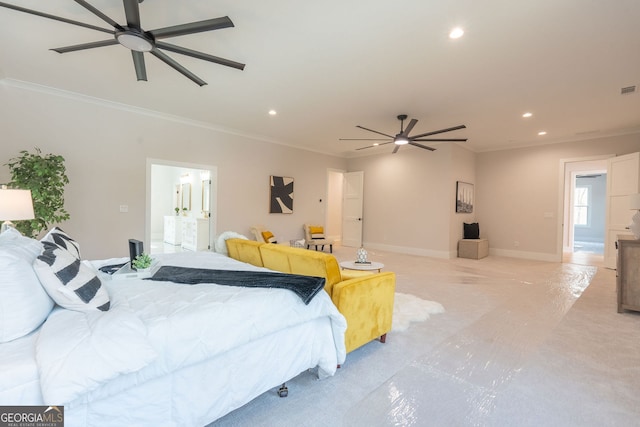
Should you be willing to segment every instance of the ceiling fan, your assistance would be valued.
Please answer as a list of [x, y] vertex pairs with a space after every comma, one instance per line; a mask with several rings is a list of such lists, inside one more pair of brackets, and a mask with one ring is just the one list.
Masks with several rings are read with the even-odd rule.
[[138, 81], [146, 81], [147, 77], [143, 52], [148, 52], [196, 83], [201, 86], [206, 85], [205, 81], [201, 79], [164, 53], [161, 49], [242, 70], [246, 65], [240, 63], [160, 41], [161, 39], [215, 30], [235, 26], [228, 16], [210, 19], [146, 31], [142, 29], [139, 8], [139, 4], [144, 0], [123, 0], [125, 14], [127, 22], [122, 26], [84, 0], [73, 0], [77, 3], [113, 27], [112, 30], [29, 9], [14, 5], [0, 2], [0, 6], [18, 11], [27, 13], [110, 34], [113, 38], [105, 40], [51, 49], [59, 53], [64, 53], [119, 44], [131, 50], [134, 65]]
[[[434, 142], [466, 142], [468, 138], [442, 139], [424, 138], [424, 137], [466, 128], [466, 126], [462, 125], [411, 136], [408, 135], [419, 120], [412, 119], [404, 130], [404, 121], [408, 116], [404, 114], [396, 116], [401, 122], [401, 127], [400, 132], [394, 136], [360, 126], [355, 127], [388, 137], [384, 139], [361, 138], [357, 139], [348, 139], [342, 138], [339, 140], [357, 140], [380, 141], [387, 141], [382, 143], [378, 143], [355, 149], [360, 150], [371, 148], [376, 146], [394, 143], [395, 147], [392, 153], [395, 154], [402, 145], [407, 144], [435, 152], [435, 148], [420, 144], [415, 141], [423, 142], [427, 141]], [[391, 141], [387, 140], [391, 137]]]

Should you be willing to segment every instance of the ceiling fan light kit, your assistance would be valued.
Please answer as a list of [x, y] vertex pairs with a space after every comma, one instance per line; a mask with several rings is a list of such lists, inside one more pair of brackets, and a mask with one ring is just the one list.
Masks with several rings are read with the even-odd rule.
[[132, 30], [126, 30], [121, 32], [117, 32], [115, 36], [118, 42], [123, 46], [131, 50], [139, 52], [150, 52], [153, 48], [153, 40], [151, 39], [143, 33], [138, 33]]
[[200, 86], [208, 84], [163, 52], [165, 50], [241, 70], [245, 68], [245, 64], [222, 58], [171, 44], [158, 41], [160, 39], [216, 30], [235, 26], [228, 16], [144, 31], [141, 26], [139, 4], [143, 0], [123, 0], [127, 24], [122, 26], [84, 0], [73, 0], [77, 3], [110, 25], [112, 30], [37, 11], [6, 3], [0, 1], [0, 7], [6, 8], [110, 34], [114, 37], [110, 40], [104, 40], [51, 49], [59, 53], [65, 53], [119, 44], [131, 50], [134, 67], [138, 81], [147, 81], [144, 53], [149, 53], [185, 76]]
[[[415, 141], [423, 142], [427, 141], [436, 142], [466, 142], [468, 138], [425, 138], [425, 137], [453, 131], [466, 128], [465, 124], [412, 136], [409, 135], [419, 120], [411, 119], [407, 127], [404, 129], [404, 121], [409, 117], [405, 114], [401, 114], [396, 117], [401, 123], [401, 128], [399, 133], [394, 136], [374, 130], [358, 125], [355, 127], [384, 136], [390, 140], [385, 140], [381, 143], [377, 142], [367, 146], [355, 149], [360, 150], [371, 148], [377, 146], [393, 143], [395, 147], [391, 154], [396, 153], [402, 145], [410, 145], [431, 151], [436, 149], [422, 144]], [[384, 139], [359, 138], [355, 139], [351, 138], [341, 138], [340, 140], [346, 141], [361, 140], [379, 141]]]

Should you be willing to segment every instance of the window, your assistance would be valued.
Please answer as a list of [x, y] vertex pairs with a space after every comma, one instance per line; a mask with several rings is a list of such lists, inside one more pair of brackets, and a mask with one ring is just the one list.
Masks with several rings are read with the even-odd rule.
[[574, 193], [574, 225], [579, 226], [583, 226], [588, 227], [590, 224], [590, 208], [591, 190], [591, 186], [576, 186]]

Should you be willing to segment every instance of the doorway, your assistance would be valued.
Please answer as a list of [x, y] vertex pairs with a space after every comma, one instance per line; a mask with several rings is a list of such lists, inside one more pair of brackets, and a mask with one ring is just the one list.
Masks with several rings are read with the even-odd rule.
[[[213, 249], [213, 238], [216, 234], [217, 167], [213, 166], [174, 162], [155, 159], [147, 159], [147, 207], [145, 227], [145, 241], [150, 253], [177, 252], [187, 249], [194, 250], [193, 242], [188, 246], [182, 242], [181, 235], [168, 240], [165, 233], [166, 217], [195, 219], [198, 224], [204, 224], [205, 234], [201, 233], [199, 248], [208, 248]], [[176, 234], [181, 234], [181, 229], [177, 230], [173, 220], [173, 228]]]
[[565, 167], [564, 215], [563, 244], [563, 262], [591, 265], [604, 265], [604, 250], [606, 235], [606, 213], [607, 163], [606, 159], [566, 162]]

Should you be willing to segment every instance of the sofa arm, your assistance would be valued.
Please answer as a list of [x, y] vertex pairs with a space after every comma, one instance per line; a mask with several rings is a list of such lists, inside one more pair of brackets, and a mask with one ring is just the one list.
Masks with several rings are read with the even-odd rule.
[[349, 352], [373, 340], [381, 337], [391, 330], [394, 303], [396, 275], [392, 272], [384, 272], [342, 281], [334, 285], [332, 292], [332, 300], [340, 312], [347, 319], [347, 330], [345, 336], [346, 351]]

